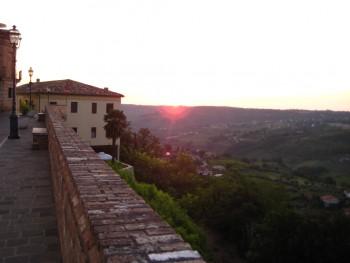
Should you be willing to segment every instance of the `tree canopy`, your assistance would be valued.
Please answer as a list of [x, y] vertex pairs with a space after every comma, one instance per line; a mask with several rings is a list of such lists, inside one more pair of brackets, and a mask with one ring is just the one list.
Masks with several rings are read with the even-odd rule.
[[116, 158], [116, 140], [121, 137], [124, 132], [127, 128], [129, 124], [128, 123], [125, 115], [123, 111], [117, 110], [113, 110], [109, 112], [104, 116], [104, 120], [106, 123], [104, 127], [104, 128], [106, 132], [106, 137], [112, 139], [112, 145], [113, 149], [112, 156], [112, 162], [114, 162]]

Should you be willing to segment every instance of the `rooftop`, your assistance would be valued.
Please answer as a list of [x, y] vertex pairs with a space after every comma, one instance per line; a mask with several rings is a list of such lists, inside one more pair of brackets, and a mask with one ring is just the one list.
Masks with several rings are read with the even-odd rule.
[[325, 196], [321, 196], [320, 199], [324, 202], [337, 202], [339, 201], [338, 198], [332, 195], [323, 195]]
[[[125, 96], [122, 94], [105, 89], [86, 84], [76, 81], [68, 79], [63, 80], [59, 80], [40, 82], [32, 82], [31, 86], [31, 90], [32, 94], [47, 94], [68, 95], [94, 96], [115, 97], [120, 98]], [[30, 91], [29, 84], [25, 84], [17, 87], [16, 94], [29, 94]]]

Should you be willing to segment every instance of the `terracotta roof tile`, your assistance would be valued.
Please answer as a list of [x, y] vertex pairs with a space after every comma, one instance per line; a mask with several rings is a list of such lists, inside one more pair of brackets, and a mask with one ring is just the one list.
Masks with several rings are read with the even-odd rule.
[[[68, 79], [64, 80], [59, 80], [40, 82], [32, 82], [32, 94], [51, 94], [72, 95], [95, 96], [120, 97], [124, 97], [124, 95], [105, 89], [103, 89], [86, 84]], [[29, 93], [29, 84], [25, 84], [17, 87], [16, 93], [20, 94], [24, 94]]]
[[330, 195], [323, 195], [325, 196], [321, 196], [320, 199], [324, 202], [335, 202], [339, 201], [338, 198], [334, 197], [336, 196]]

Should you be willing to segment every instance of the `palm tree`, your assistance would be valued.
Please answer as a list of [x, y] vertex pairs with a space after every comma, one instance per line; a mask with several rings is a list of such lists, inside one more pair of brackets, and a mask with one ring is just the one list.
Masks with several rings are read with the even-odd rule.
[[117, 110], [113, 110], [109, 112], [104, 116], [104, 122], [105, 120], [106, 124], [104, 128], [106, 132], [106, 137], [110, 139], [112, 139], [112, 162], [113, 164], [116, 158], [116, 140], [121, 137], [123, 133], [127, 128], [129, 124], [123, 111]]

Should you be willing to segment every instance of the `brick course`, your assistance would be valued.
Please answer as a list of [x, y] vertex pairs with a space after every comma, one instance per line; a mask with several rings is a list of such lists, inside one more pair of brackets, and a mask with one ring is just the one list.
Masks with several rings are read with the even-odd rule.
[[61, 116], [55, 106], [48, 107], [47, 125], [50, 157], [59, 234], [63, 262], [149, 262], [204, 262], [196, 251], [192, 250], [189, 244], [185, 243], [179, 235], [153, 211], [151, 207], [126, 184], [104, 161], [100, 160], [92, 148], [80, 140], [76, 133], [71, 129], [64, 126]]

